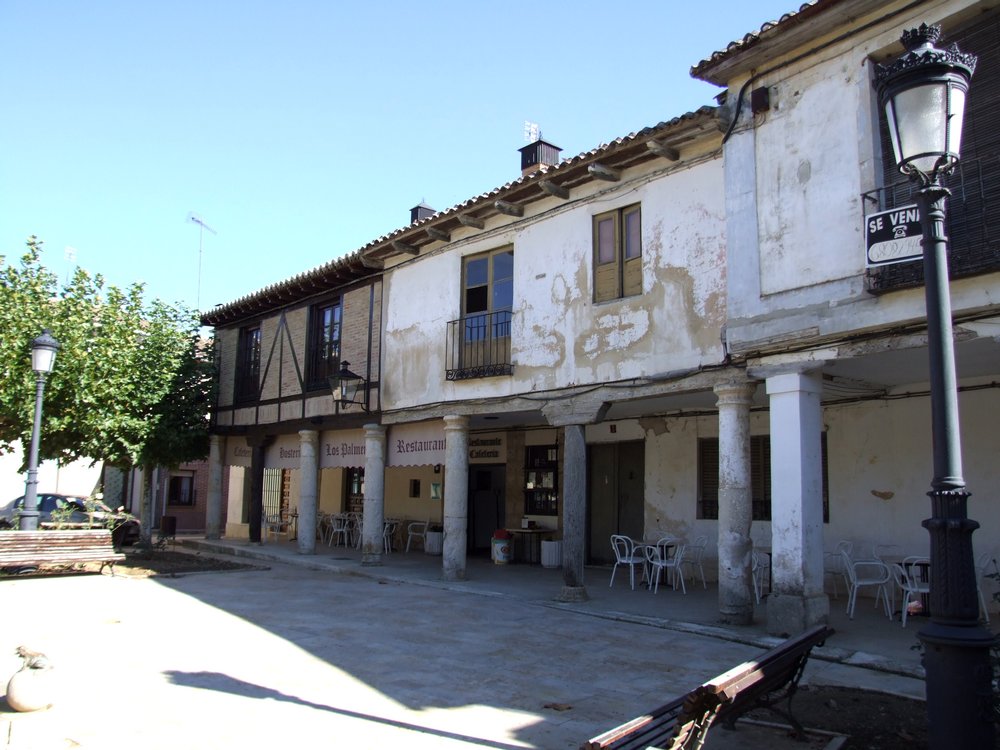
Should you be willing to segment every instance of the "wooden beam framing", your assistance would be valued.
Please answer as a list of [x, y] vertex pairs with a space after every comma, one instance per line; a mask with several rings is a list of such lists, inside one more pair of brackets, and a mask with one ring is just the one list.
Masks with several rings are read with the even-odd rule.
[[543, 191], [552, 196], [567, 200], [569, 199], [569, 190], [566, 188], [550, 180], [539, 180], [539, 186]]
[[523, 206], [505, 201], [501, 200], [497, 200], [494, 205], [497, 211], [510, 216], [521, 217], [524, 215], [524, 210]]
[[428, 227], [426, 230], [427, 235], [433, 240], [437, 240], [443, 242], [451, 242], [451, 237], [450, 233], [441, 230], [433, 227]]
[[651, 139], [645, 143], [649, 151], [657, 155], [670, 161], [678, 161], [680, 157], [679, 151], [664, 144], [654, 139]]
[[462, 225], [467, 227], [479, 229], [484, 229], [485, 225], [484, 221], [470, 214], [464, 213], [460, 213], [457, 218]]
[[595, 178], [607, 181], [616, 182], [620, 180], [620, 171], [602, 164], [597, 163], [593, 163], [588, 166], [588, 171], [591, 176]]
[[396, 251], [415, 255], [419, 254], [419, 249], [414, 245], [398, 240], [393, 240], [391, 243], [393, 247]]

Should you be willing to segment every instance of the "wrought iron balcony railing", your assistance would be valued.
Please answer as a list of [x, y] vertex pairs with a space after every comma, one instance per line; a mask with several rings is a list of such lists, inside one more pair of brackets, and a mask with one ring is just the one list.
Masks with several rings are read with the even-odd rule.
[[513, 371], [511, 360], [511, 328], [512, 312], [507, 310], [492, 312], [475, 313], [447, 323], [447, 343], [446, 374], [447, 380], [457, 380], [511, 375]]

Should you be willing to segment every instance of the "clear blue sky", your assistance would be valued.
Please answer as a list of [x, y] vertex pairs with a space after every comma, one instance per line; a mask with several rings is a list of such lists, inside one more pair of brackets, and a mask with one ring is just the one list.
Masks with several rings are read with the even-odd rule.
[[[31, 233], [45, 241], [44, 263], [64, 279], [76, 263], [120, 286], [143, 280], [150, 296], [207, 309], [332, 260], [408, 223], [410, 208], [423, 200], [440, 211], [517, 178], [525, 120], [539, 123], [544, 137], [562, 148], [564, 158], [713, 102], [718, 88], [689, 78], [690, 66], [800, 4], [795, 0], [664, 0], [498, 3], [475, 0], [353, 3], [311, 0], [0, 0], [0, 254], [17, 259]], [[204, 233], [199, 296], [199, 227], [186, 219], [194, 211], [218, 234]]]

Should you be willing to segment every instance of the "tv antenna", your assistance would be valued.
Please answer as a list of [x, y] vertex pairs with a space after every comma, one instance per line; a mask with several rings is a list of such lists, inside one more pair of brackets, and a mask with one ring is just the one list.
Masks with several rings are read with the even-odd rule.
[[203, 234], [206, 229], [213, 235], [217, 235], [217, 231], [205, 223], [205, 222], [199, 214], [190, 211], [186, 219], [190, 222], [199, 225], [199, 244], [198, 265], [197, 288], [196, 304], [195, 309], [200, 309], [200, 299], [201, 279], [202, 266]]
[[541, 133], [539, 124], [525, 120], [524, 123], [524, 140], [528, 143], [533, 143], [541, 139]]

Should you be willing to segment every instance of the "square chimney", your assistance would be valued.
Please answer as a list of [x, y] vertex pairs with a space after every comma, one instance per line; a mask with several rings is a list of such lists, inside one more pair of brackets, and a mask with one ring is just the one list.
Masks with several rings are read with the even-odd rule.
[[542, 166], [556, 166], [560, 160], [560, 148], [546, 141], [539, 139], [519, 149], [521, 156], [521, 168], [523, 177], [536, 171]]

